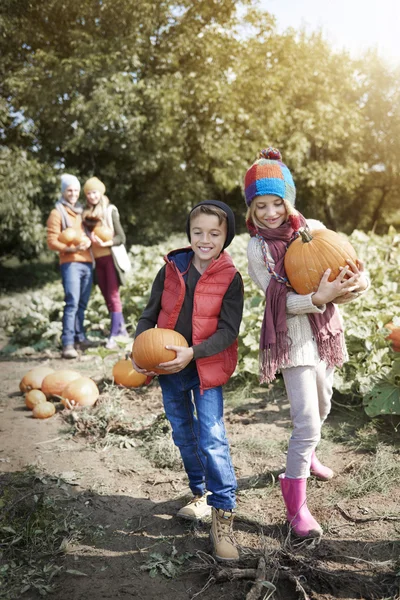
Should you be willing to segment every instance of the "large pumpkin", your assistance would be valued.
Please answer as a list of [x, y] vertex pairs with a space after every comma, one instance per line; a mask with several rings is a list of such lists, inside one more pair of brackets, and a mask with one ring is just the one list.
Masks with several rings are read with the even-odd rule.
[[113, 370], [113, 374], [114, 382], [119, 385], [130, 388], [134, 388], [139, 387], [145, 383], [146, 379], [146, 375], [139, 373], [132, 367], [132, 363], [130, 359], [126, 360], [120, 360], [114, 365]]
[[42, 390], [45, 395], [49, 398], [53, 396], [61, 396], [64, 389], [70, 382], [74, 380], [82, 377], [80, 373], [72, 370], [60, 370], [46, 376], [43, 380], [42, 385]]
[[44, 378], [48, 375], [55, 372], [54, 370], [48, 367], [36, 367], [28, 371], [22, 379], [19, 385], [21, 392], [25, 393], [32, 389], [41, 389], [42, 383]]
[[285, 255], [284, 265], [287, 276], [292, 287], [299, 294], [305, 295], [317, 291], [324, 272], [329, 268], [331, 272], [328, 281], [333, 281], [338, 275], [341, 267], [349, 266], [345, 260], [350, 259], [356, 262], [357, 258], [355, 250], [347, 240], [338, 234], [328, 229], [321, 229], [310, 231], [306, 229], [301, 229], [299, 237], [290, 244]]
[[392, 344], [392, 348], [394, 352], [400, 352], [400, 327], [396, 327], [393, 323], [389, 323], [384, 326], [391, 332], [386, 338], [386, 339], [391, 340]]
[[189, 347], [186, 339], [179, 333], [174, 330], [161, 328], [150, 328], [143, 332], [135, 339], [132, 350], [132, 356], [137, 366], [149, 371], [153, 371], [160, 374], [168, 372], [161, 369], [155, 369], [158, 364], [173, 360], [176, 356], [176, 352], [166, 349], [165, 346], [170, 345]]
[[78, 405], [84, 407], [93, 406], [99, 397], [99, 391], [97, 386], [93, 380], [87, 377], [80, 377], [72, 381], [65, 387], [62, 393], [63, 400], [63, 404], [68, 407], [69, 404], [72, 407]]
[[59, 241], [68, 245], [78, 245], [82, 240], [82, 232], [72, 227], [68, 227], [59, 234], [58, 239]]
[[109, 241], [113, 239], [113, 232], [109, 227], [100, 224], [95, 226], [93, 233], [98, 237], [104, 242], [105, 242]]

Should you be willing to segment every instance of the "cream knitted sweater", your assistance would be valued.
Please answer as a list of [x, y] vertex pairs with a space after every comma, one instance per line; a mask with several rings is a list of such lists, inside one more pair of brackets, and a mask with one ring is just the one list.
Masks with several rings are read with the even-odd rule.
[[[307, 314], [312, 313], [323, 313], [327, 305], [315, 306], [311, 299], [312, 294], [300, 295], [293, 291], [288, 291], [286, 298], [286, 308], [289, 343], [289, 363], [282, 365], [282, 369], [297, 366], [316, 366], [320, 360], [317, 345], [314, 338]], [[253, 236], [249, 242], [247, 251], [248, 261], [248, 273], [251, 278], [265, 293], [270, 281], [271, 276], [265, 265], [260, 240]], [[326, 227], [319, 221], [307, 218], [307, 223], [310, 229], [320, 229]], [[267, 256], [273, 269], [275, 265], [267, 244], [264, 242], [267, 252]], [[343, 335], [343, 347], [345, 351], [345, 361], [348, 357]]]

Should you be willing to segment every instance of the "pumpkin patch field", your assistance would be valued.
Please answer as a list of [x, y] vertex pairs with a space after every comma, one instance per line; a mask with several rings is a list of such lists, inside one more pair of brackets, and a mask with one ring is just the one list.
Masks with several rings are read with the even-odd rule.
[[151, 247], [133, 246], [130, 252], [133, 267], [127, 285], [120, 289], [130, 337], [120, 339], [116, 350], [104, 349], [109, 316], [98, 288], [94, 288], [86, 315], [87, 333], [95, 346], [69, 361], [60, 359], [59, 341], [63, 291], [58, 280], [0, 296], [2, 385], [0, 392], [0, 599], [37, 600], [44, 597], [56, 600], [138, 599], [145, 600], [255, 600], [398, 600], [400, 592], [400, 507], [400, 356], [396, 331], [400, 326], [399, 236], [393, 231], [380, 237], [355, 231], [349, 239], [357, 255], [365, 263], [372, 286], [364, 296], [340, 309], [345, 320], [349, 360], [336, 374], [332, 412], [324, 426], [317, 454], [336, 474], [328, 483], [309, 479], [308, 504], [324, 530], [320, 543], [299, 541], [289, 535], [277, 477], [283, 471], [291, 428], [289, 407], [281, 377], [268, 386], [257, 383], [258, 337], [263, 315], [263, 297], [247, 276], [245, 256], [248, 236], [237, 236], [229, 250], [244, 279], [245, 307], [239, 342], [239, 366], [225, 390], [225, 422], [238, 484], [235, 534], [242, 555], [238, 566], [218, 565], [210, 553], [208, 520], [196, 524], [176, 518], [176, 513], [192, 496], [166, 420], [157, 378], [149, 380], [133, 370], [129, 357], [135, 325], [150, 293], [151, 284], [167, 250], [187, 243], [181, 238]]

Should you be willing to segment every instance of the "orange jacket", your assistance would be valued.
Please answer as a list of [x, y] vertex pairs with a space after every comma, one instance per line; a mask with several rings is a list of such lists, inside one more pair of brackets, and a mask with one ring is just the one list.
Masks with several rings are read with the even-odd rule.
[[[68, 253], [64, 252], [67, 247], [65, 243], [60, 242], [58, 238], [62, 230], [62, 223], [61, 216], [57, 209], [53, 209], [50, 214], [47, 221], [47, 244], [50, 250], [59, 252], [60, 264], [71, 262], [93, 262], [92, 255], [90, 249], [83, 251], [84, 250], [72, 253]], [[64, 208], [67, 213], [72, 226], [78, 231], [83, 232], [82, 221], [81, 215], [74, 212], [64, 205]], [[84, 238], [87, 238], [84, 233]]]
[[[235, 276], [237, 271], [230, 256], [224, 250], [219, 258], [210, 264], [197, 282], [194, 295], [192, 319], [192, 341], [194, 346], [209, 338], [217, 329], [223, 298]], [[157, 323], [158, 327], [174, 329], [183, 303], [186, 289], [183, 277], [175, 262], [168, 257], [165, 257], [166, 267], [164, 289], [161, 299], [161, 308]], [[238, 343], [236, 339], [233, 344], [220, 353], [207, 357], [196, 359], [196, 366], [198, 371], [201, 389], [205, 390], [225, 384], [233, 373], [236, 367], [238, 356]]]

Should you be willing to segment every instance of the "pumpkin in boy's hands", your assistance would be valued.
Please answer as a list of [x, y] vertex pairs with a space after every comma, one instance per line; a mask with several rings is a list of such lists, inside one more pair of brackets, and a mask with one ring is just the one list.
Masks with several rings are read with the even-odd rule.
[[109, 241], [113, 239], [113, 231], [108, 227], [104, 225], [99, 224], [94, 228], [93, 233], [104, 242], [105, 242]]
[[124, 386], [124, 387], [133, 388], [139, 387], [144, 384], [147, 378], [145, 374], [139, 373], [133, 368], [131, 360], [127, 359], [128, 360], [119, 360], [114, 366], [112, 371], [114, 380], [116, 384]]
[[48, 367], [35, 367], [26, 373], [22, 379], [19, 385], [21, 392], [25, 393], [33, 389], [41, 389], [42, 383], [44, 378], [48, 375], [54, 372], [54, 370]]
[[72, 227], [68, 227], [63, 230], [60, 234], [58, 238], [59, 241], [68, 245], [74, 245], [76, 246], [80, 244], [82, 240], [82, 232], [79, 231]]
[[333, 281], [339, 274], [341, 268], [348, 266], [347, 259], [351, 260], [357, 265], [357, 255], [351, 244], [343, 237], [333, 231], [326, 229], [311, 230], [299, 229], [300, 236], [290, 244], [286, 252], [284, 262], [285, 270], [290, 283], [293, 288], [298, 294], [306, 295], [317, 291], [322, 277], [327, 269], [332, 269], [328, 281]]
[[176, 352], [172, 350], [167, 350], [164, 346], [176, 346], [189, 347], [186, 339], [179, 333], [171, 329], [157, 328], [149, 329], [143, 332], [135, 339], [132, 350], [132, 357], [137, 366], [148, 371], [153, 371], [160, 374], [169, 372], [162, 369], [158, 369], [155, 367], [161, 363], [170, 361], [176, 358]]

